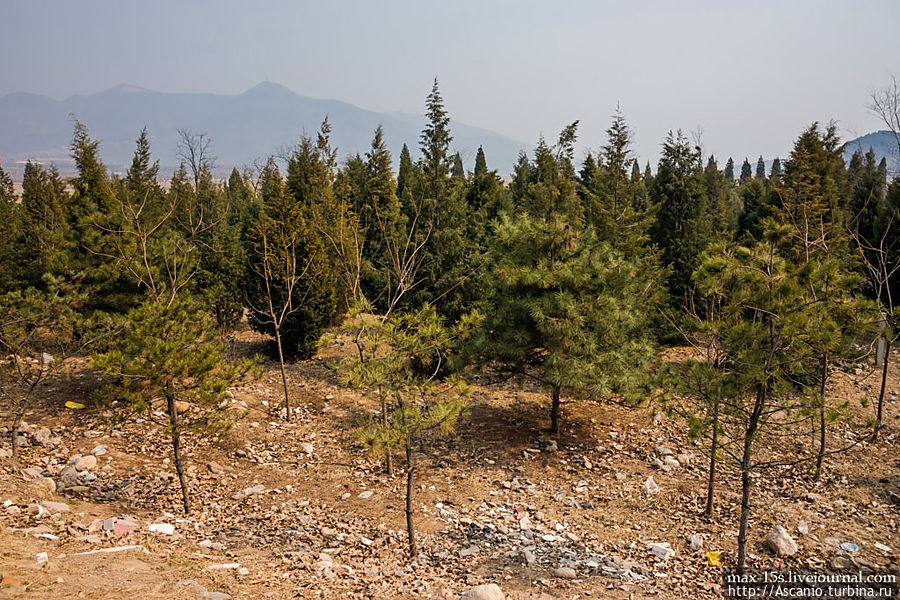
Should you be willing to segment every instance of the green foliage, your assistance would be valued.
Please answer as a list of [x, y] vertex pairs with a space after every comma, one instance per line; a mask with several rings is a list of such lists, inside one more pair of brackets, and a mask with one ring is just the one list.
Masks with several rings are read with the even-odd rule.
[[66, 186], [55, 167], [45, 168], [38, 163], [28, 161], [25, 166], [21, 204], [22, 221], [20, 231], [21, 236], [18, 250], [21, 261], [22, 278], [29, 285], [38, 287], [42, 285], [44, 273], [59, 275], [71, 272], [68, 263], [71, 243]]
[[117, 380], [108, 391], [127, 401], [137, 410], [143, 410], [155, 397], [191, 402], [191, 410], [177, 427], [182, 431], [199, 428], [212, 432], [228, 425], [225, 414], [219, 407], [227, 389], [248, 373], [252, 366], [250, 361], [229, 362], [226, 358], [226, 349], [211, 318], [194, 299], [177, 298], [171, 302], [149, 300], [127, 314], [123, 330], [117, 337], [111, 350], [93, 356], [92, 367]]
[[3, 169], [0, 164], [0, 295], [18, 286], [20, 274], [17, 245], [20, 237], [21, 223], [21, 211], [14, 192], [12, 179]]
[[522, 215], [515, 218], [505, 216], [497, 226], [491, 250], [494, 287], [487, 314], [468, 348], [484, 361], [493, 361], [496, 365], [531, 376], [556, 392], [563, 388], [575, 394], [599, 398], [620, 395], [632, 402], [640, 401], [647, 392], [648, 379], [645, 375], [653, 368], [656, 354], [649, 336], [648, 324], [654, 313], [655, 292], [653, 282], [643, 279], [640, 266], [606, 243], [598, 241], [592, 229], [576, 230], [562, 217], [546, 220], [539, 217]]
[[284, 353], [290, 358], [308, 358], [314, 351], [318, 340], [327, 325], [331, 323], [336, 310], [335, 275], [321, 240], [308, 225], [304, 213], [304, 206], [288, 193], [284, 180], [274, 162], [270, 160], [263, 172], [261, 180], [262, 215], [257, 227], [249, 233], [250, 243], [249, 255], [250, 273], [245, 282], [245, 295], [250, 309], [249, 322], [254, 330], [274, 336], [275, 326], [270, 317], [269, 300], [281, 311], [284, 306], [288, 313], [281, 328]]
[[701, 157], [680, 131], [676, 133], [670, 132], [663, 146], [663, 151], [651, 191], [651, 198], [658, 207], [657, 219], [652, 230], [652, 238], [660, 249], [663, 263], [670, 267], [669, 288], [673, 300], [685, 301], [691, 291], [691, 275], [698, 265], [700, 255], [714, 238], [713, 223], [699, 162]]

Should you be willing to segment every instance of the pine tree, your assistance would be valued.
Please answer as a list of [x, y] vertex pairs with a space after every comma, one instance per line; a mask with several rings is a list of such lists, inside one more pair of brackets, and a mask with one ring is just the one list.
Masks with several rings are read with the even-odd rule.
[[68, 255], [71, 243], [66, 186], [55, 167], [45, 168], [38, 163], [28, 161], [24, 170], [21, 204], [22, 219], [21, 228], [20, 252], [24, 279], [29, 285], [40, 288], [43, 284], [43, 275], [47, 273], [60, 275], [68, 271]]
[[[404, 452], [406, 460], [405, 510], [410, 558], [418, 554], [415, 538], [414, 504], [415, 474], [421, 467], [415, 456], [429, 440], [450, 435], [469, 408], [466, 402], [467, 388], [458, 380], [436, 381], [432, 372], [424, 373], [421, 363], [437, 364], [446, 359], [452, 350], [453, 337], [459, 333], [446, 327], [433, 307], [425, 307], [414, 312], [357, 323], [355, 338], [360, 352], [348, 355], [339, 367], [344, 382], [361, 390], [379, 389], [379, 394], [389, 393], [395, 407], [389, 419], [385, 413], [381, 419], [373, 419], [356, 431], [356, 438], [375, 455], [389, 455], [394, 451]], [[357, 322], [368, 318], [364, 315], [358, 315]]]
[[221, 403], [228, 388], [243, 377], [252, 366], [248, 360], [230, 364], [226, 359], [224, 346], [210, 318], [187, 298], [178, 298], [171, 302], [149, 301], [129, 312], [124, 329], [117, 337], [113, 349], [94, 358], [93, 366], [99, 371], [122, 379], [109, 389], [109, 393], [128, 399], [139, 410], [158, 398], [164, 399], [168, 421], [165, 430], [169, 436], [173, 452], [173, 461], [180, 486], [182, 506], [185, 514], [190, 512], [190, 501], [183, 461], [182, 436], [197, 429], [215, 432], [228, 426]]
[[598, 241], [592, 229], [575, 226], [565, 213], [524, 213], [512, 217], [504, 214], [495, 232], [490, 253], [494, 286], [486, 315], [473, 340], [464, 345], [482, 361], [489, 361], [499, 368], [526, 375], [546, 386], [550, 395], [550, 431], [559, 430], [561, 396], [564, 391], [579, 396], [602, 398], [617, 394], [632, 402], [639, 401], [646, 392], [646, 374], [653, 366], [655, 354], [648, 332], [648, 320], [653, 314], [653, 296], [635, 264], [606, 243]]
[[773, 161], [769, 177], [769, 181], [770, 187], [775, 188], [780, 186], [782, 182], [781, 178], [782, 176], [782, 167], [780, 158], [776, 157]]

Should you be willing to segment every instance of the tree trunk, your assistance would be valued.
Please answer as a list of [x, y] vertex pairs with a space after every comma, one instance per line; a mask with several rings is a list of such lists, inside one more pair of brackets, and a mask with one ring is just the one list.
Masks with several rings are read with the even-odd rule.
[[171, 389], [171, 382], [166, 395], [171, 429], [171, 439], [173, 448], [174, 462], [181, 489], [183, 506], [186, 516], [189, 512], [190, 508], [187, 488], [181, 462], [180, 435], [178, 428], [178, 419], [174, 393]]
[[15, 463], [17, 459], [18, 445], [18, 435], [20, 424], [22, 420], [33, 389], [34, 388], [30, 388], [21, 400], [15, 413], [11, 429], [11, 449], [12, 459]]
[[881, 384], [877, 403], [876, 418], [874, 430], [872, 436], [873, 441], [877, 440], [879, 431], [882, 426], [884, 400], [885, 396], [889, 362], [890, 358], [891, 342], [889, 339], [885, 339], [885, 348], [884, 357], [882, 365], [882, 371]]
[[828, 366], [828, 353], [823, 353], [821, 360], [821, 365], [820, 386], [819, 391], [820, 395], [819, 416], [819, 446], [816, 461], [816, 467], [814, 476], [814, 480], [818, 481], [821, 476], [823, 463], [826, 450], [826, 409], [825, 400]]
[[415, 542], [415, 534], [413, 520], [412, 495], [413, 491], [413, 485], [414, 467], [411, 444], [407, 443], [405, 449], [406, 453], [407, 465], [406, 498], [406, 517], [410, 558], [416, 556], [417, 552]]
[[712, 519], [713, 513], [714, 489], [717, 462], [716, 457], [718, 441], [719, 400], [716, 400], [713, 407], [712, 436], [710, 451], [710, 462], [707, 485], [707, 495], [705, 511], [705, 515], [707, 519]]
[[[379, 385], [378, 392], [381, 404], [381, 415], [382, 425], [386, 430], [388, 426], [388, 412], [387, 403], [383, 392], [383, 388]], [[385, 453], [385, 471], [388, 476], [393, 477], [392, 454], [389, 447]]]
[[285, 365], [280, 334], [280, 327], [275, 327], [275, 333], [276, 343], [278, 351], [280, 370], [283, 386], [286, 415], [288, 421], [292, 421], [292, 415], [289, 397], [288, 385], [286, 375]]
[[553, 386], [551, 393], [551, 422], [550, 433], [558, 433], [559, 427], [560, 397], [560, 386]]
[[749, 522], [750, 502], [750, 497], [752, 482], [750, 475], [753, 441], [759, 425], [759, 420], [766, 402], [767, 390], [765, 385], [760, 385], [758, 390], [754, 408], [749, 417], [748, 427], [745, 431], [742, 457], [741, 462], [741, 481], [742, 491], [740, 521], [738, 540], [737, 574], [743, 574], [745, 569], [747, 535]]

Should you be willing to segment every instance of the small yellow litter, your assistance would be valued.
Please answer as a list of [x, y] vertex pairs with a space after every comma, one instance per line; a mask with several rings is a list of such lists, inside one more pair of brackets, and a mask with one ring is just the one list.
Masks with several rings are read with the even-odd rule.
[[66, 401], [64, 406], [70, 409], [81, 409], [86, 408], [84, 404], [72, 401]]
[[710, 551], [705, 554], [707, 561], [708, 566], [713, 567], [717, 567], [722, 566], [723, 563], [718, 559], [722, 555], [723, 551]]

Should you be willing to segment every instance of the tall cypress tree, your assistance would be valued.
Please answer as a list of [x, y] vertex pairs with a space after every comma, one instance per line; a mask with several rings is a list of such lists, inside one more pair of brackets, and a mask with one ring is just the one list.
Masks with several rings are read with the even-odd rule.
[[742, 164], [740, 176], [739, 181], [742, 184], [744, 184], [752, 178], [752, 168], [747, 158], [746, 157]]
[[657, 219], [652, 230], [652, 236], [662, 253], [663, 263], [671, 268], [668, 284], [673, 300], [685, 301], [691, 289], [691, 275], [698, 265], [700, 255], [713, 238], [706, 195], [698, 165], [699, 154], [679, 130], [677, 133], [670, 132], [663, 146], [663, 151], [650, 196], [658, 206]]
[[17, 245], [20, 236], [21, 212], [14, 190], [12, 178], [5, 171], [0, 163], [0, 295], [12, 290], [20, 280], [21, 271], [17, 256], [18, 252]]
[[730, 156], [727, 161], [723, 172], [725, 179], [729, 182], [733, 182], [735, 177], [734, 162]]
[[765, 181], [766, 179], [766, 172], [765, 163], [763, 157], [759, 156], [756, 166], [755, 177], [760, 180]]

